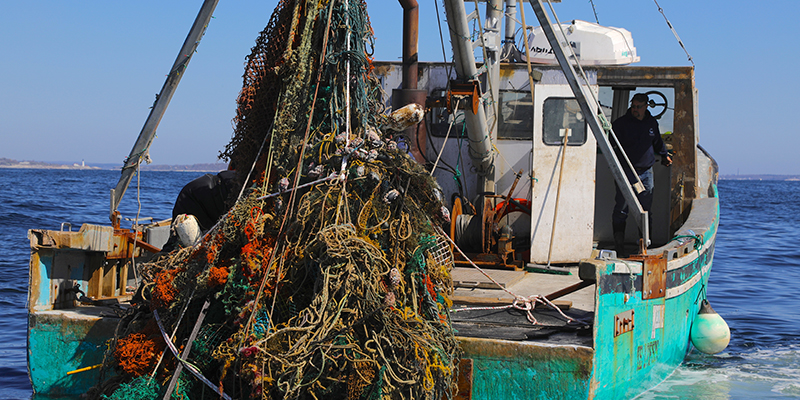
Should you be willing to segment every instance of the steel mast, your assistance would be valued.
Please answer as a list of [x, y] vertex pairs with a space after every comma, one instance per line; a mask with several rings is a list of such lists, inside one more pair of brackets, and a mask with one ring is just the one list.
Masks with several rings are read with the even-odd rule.
[[194, 22], [192, 27], [183, 44], [162, 88], [140, 133], [122, 169], [122, 174], [115, 188], [111, 190], [110, 220], [115, 227], [119, 226], [119, 214], [117, 210], [119, 204], [129, 185], [138, 166], [147, 154], [159, 124], [188, 64], [192, 57], [209, 23], [218, 0], [205, 0]]

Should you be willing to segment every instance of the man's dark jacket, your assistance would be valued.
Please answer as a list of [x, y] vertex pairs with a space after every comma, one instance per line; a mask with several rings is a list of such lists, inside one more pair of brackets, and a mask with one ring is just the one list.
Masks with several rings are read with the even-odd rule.
[[655, 152], [663, 156], [667, 156], [667, 149], [661, 137], [657, 120], [651, 115], [649, 111], [645, 111], [645, 116], [641, 121], [635, 118], [630, 108], [627, 113], [613, 122], [613, 130], [631, 162], [636, 170], [640, 173], [652, 167], [655, 162]]
[[233, 188], [235, 172], [229, 170], [215, 174], [206, 174], [197, 178], [185, 186], [179, 194], [173, 209], [173, 219], [180, 214], [190, 214], [196, 217], [201, 230], [205, 231], [211, 228], [228, 209], [226, 202]]

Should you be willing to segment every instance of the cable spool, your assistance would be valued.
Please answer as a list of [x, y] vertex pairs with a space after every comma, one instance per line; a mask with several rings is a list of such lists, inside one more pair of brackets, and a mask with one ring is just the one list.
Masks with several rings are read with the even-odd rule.
[[466, 214], [462, 214], [462, 206], [461, 199], [457, 197], [454, 200], [453, 210], [451, 213], [451, 237], [458, 247], [467, 252], [482, 252], [482, 227], [480, 215]]
[[721, 316], [715, 312], [706, 299], [703, 299], [699, 312], [692, 325], [690, 333], [690, 338], [693, 345], [700, 351], [706, 354], [716, 354], [724, 350], [730, 342], [730, 330], [727, 324]]

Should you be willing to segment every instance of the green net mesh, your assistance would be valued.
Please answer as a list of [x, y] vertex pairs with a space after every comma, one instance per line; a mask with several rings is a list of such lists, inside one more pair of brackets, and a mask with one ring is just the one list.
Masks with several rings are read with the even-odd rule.
[[[101, 397], [108, 400], [159, 399], [163, 398], [166, 389], [159, 384], [156, 379], [146, 376], [141, 376], [121, 385], [109, 396], [103, 395]], [[189, 390], [193, 383], [182, 376], [180, 377], [170, 398], [174, 400], [189, 399]]]
[[[449, 319], [452, 255], [436, 227], [443, 223], [440, 189], [424, 169], [396, 147], [382, 129], [386, 121], [379, 84], [371, 73], [372, 34], [364, 0], [281, 0], [247, 60], [243, 88], [238, 101], [234, 136], [220, 156], [234, 163], [244, 190], [227, 215], [194, 247], [177, 250], [145, 265], [150, 305], [140, 313], [158, 312], [164, 330], [181, 351], [195, 334], [187, 359], [211, 385], [183, 373], [181, 398], [211, 397], [212, 386], [233, 398], [344, 399], [436, 399], [453, 397], [459, 351]], [[113, 394], [115, 399], [150, 398], [168, 382], [178, 363], [168, 350], [151, 364], [154, 380], [130, 379]], [[198, 312], [205, 301], [211, 303], [205, 315]]]
[[154, 380], [147, 377], [138, 377], [128, 383], [124, 383], [116, 390], [115, 390], [111, 396], [103, 396], [104, 399], [117, 400], [142, 399], [153, 399], [157, 397], [161, 389], [160, 385]]

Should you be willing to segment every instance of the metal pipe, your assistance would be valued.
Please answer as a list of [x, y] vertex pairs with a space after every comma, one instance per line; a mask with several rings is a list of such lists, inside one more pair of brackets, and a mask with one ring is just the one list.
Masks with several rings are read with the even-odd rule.
[[[451, 38], [455, 66], [458, 78], [466, 81], [477, 77], [478, 73], [473, 52], [472, 42], [470, 38], [470, 30], [463, 0], [444, 0], [445, 7]], [[487, 183], [487, 176], [493, 176], [493, 155], [490, 142], [488, 138], [489, 132], [487, 128], [485, 108], [481, 105], [477, 113], [473, 114], [471, 108], [467, 108], [465, 112], [465, 120], [470, 141], [470, 154], [480, 179], [479, 187], [486, 191], [494, 191], [493, 182]]]
[[[415, 103], [424, 106], [427, 98], [427, 90], [418, 90], [418, 59], [419, 8], [417, 0], [398, 0], [403, 9], [402, 81], [401, 88], [393, 91], [393, 108], [397, 109], [411, 103]], [[410, 140], [410, 149], [414, 159], [421, 163], [425, 161], [427, 136], [425, 123], [421, 123], [406, 130], [405, 134]]]
[[[505, 25], [505, 37], [503, 43], [503, 50], [501, 54], [501, 59], [509, 61], [515, 61], [516, 53], [515, 54], [516, 46], [515, 40], [516, 22], [516, 17], [517, 9], [516, 0], [506, 0]], [[523, 33], [523, 40], [525, 40], [525, 36]]]
[[402, 89], [418, 89], [418, 49], [419, 15], [419, 8], [416, 0], [398, 0], [403, 8], [403, 41], [402, 62], [403, 66]]

